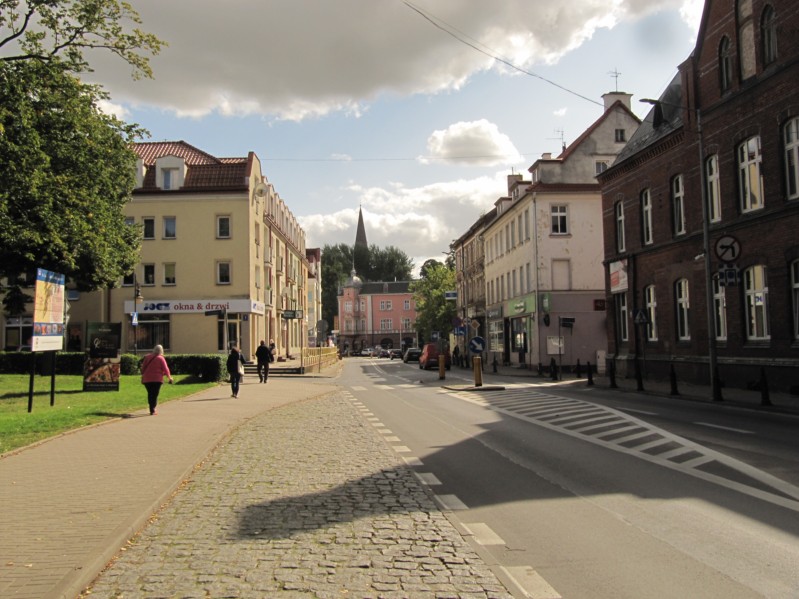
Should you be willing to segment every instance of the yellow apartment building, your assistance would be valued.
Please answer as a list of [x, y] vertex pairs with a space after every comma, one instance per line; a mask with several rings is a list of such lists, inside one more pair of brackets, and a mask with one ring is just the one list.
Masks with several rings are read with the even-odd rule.
[[122, 352], [146, 352], [159, 343], [170, 353], [205, 353], [226, 352], [226, 345], [236, 343], [250, 359], [261, 340], [274, 341], [279, 358], [297, 355], [308, 343], [308, 263], [303, 229], [263, 173], [258, 157], [251, 151], [246, 157], [217, 158], [182, 141], [134, 144], [137, 155], [137, 186], [125, 211], [129, 223], [141, 227], [143, 237], [139, 265], [116, 288], [85, 294], [70, 292], [68, 333], [84, 347], [87, 321], [122, 322]]

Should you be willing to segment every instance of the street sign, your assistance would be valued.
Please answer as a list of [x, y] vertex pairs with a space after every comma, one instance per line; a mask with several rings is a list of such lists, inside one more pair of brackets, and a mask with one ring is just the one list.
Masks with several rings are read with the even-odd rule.
[[282, 319], [301, 319], [303, 316], [303, 310], [284, 310], [282, 313]]
[[131, 325], [133, 326], [137, 326], [138, 324], [138, 314], [137, 312], [133, 312], [131, 316]]
[[649, 322], [645, 309], [634, 309], [634, 313], [633, 319], [635, 324], [639, 325], [640, 324], [648, 324]]
[[480, 328], [480, 323], [478, 320], [474, 319], [473, 319], [470, 324], [472, 329], [477, 330]]
[[457, 300], [457, 291], [445, 291], [445, 300]]
[[573, 317], [560, 317], [560, 325], [564, 328], [573, 328], [575, 322], [575, 318]]
[[731, 235], [724, 235], [716, 241], [714, 248], [717, 256], [722, 262], [731, 262], [737, 259], [741, 253], [741, 244], [736, 238]]
[[469, 350], [473, 353], [477, 354], [485, 351], [486, 345], [485, 340], [481, 337], [473, 337], [469, 342]]
[[740, 270], [734, 265], [725, 265], [719, 269], [718, 280], [720, 286], [734, 286], [739, 284], [740, 280]]

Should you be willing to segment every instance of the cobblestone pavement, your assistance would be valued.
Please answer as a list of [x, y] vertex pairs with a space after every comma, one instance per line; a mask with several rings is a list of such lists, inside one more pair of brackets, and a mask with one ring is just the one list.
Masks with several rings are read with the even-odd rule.
[[340, 392], [334, 392], [317, 399], [288, 404], [262, 414], [244, 424], [198, 468], [186, 484], [96, 580], [86, 594], [92, 597], [202, 598], [245, 597], [393, 598], [512, 599], [509, 593], [436, 505], [429, 491]]

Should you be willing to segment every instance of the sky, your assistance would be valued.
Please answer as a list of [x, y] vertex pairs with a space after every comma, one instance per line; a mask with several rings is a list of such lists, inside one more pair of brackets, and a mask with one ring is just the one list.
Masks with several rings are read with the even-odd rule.
[[150, 131], [147, 141], [182, 140], [219, 158], [257, 154], [266, 176], [305, 230], [307, 247], [354, 243], [358, 212], [362, 208], [369, 244], [398, 247], [419, 266], [430, 257], [443, 261], [451, 243], [507, 193], [507, 174], [523, 173], [546, 151], [556, 155], [602, 115], [602, 94], [617, 91], [633, 94], [632, 109], [642, 119], [650, 107], [637, 99], [659, 96], [693, 48], [704, 2], [698, 0], [330, 0], [130, 0], [143, 21], [140, 27], [170, 44], [151, 60], [154, 79], [133, 80], [129, 65], [107, 53], [91, 53], [92, 78], [111, 94], [105, 109]]

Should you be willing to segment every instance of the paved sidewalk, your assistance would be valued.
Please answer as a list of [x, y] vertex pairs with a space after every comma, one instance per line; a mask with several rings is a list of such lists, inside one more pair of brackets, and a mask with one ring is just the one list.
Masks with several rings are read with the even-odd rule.
[[[335, 385], [331, 369], [315, 376], [271, 378], [266, 386], [247, 376], [238, 399], [232, 399], [226, 385], [159, 406], [159, 416], [151, 417], [143, 410], [128, 418], [67, 434], [0, 460], [0, 500], [4, 509], [0, 546], [0, 596], [16, 598], [75, 598], [94, 580], [90, 597], [379, 597], [511, 599], [509, 594], [441, 512], [415, 476]], [[96, 577], [116, 555], [113, 565]]]

